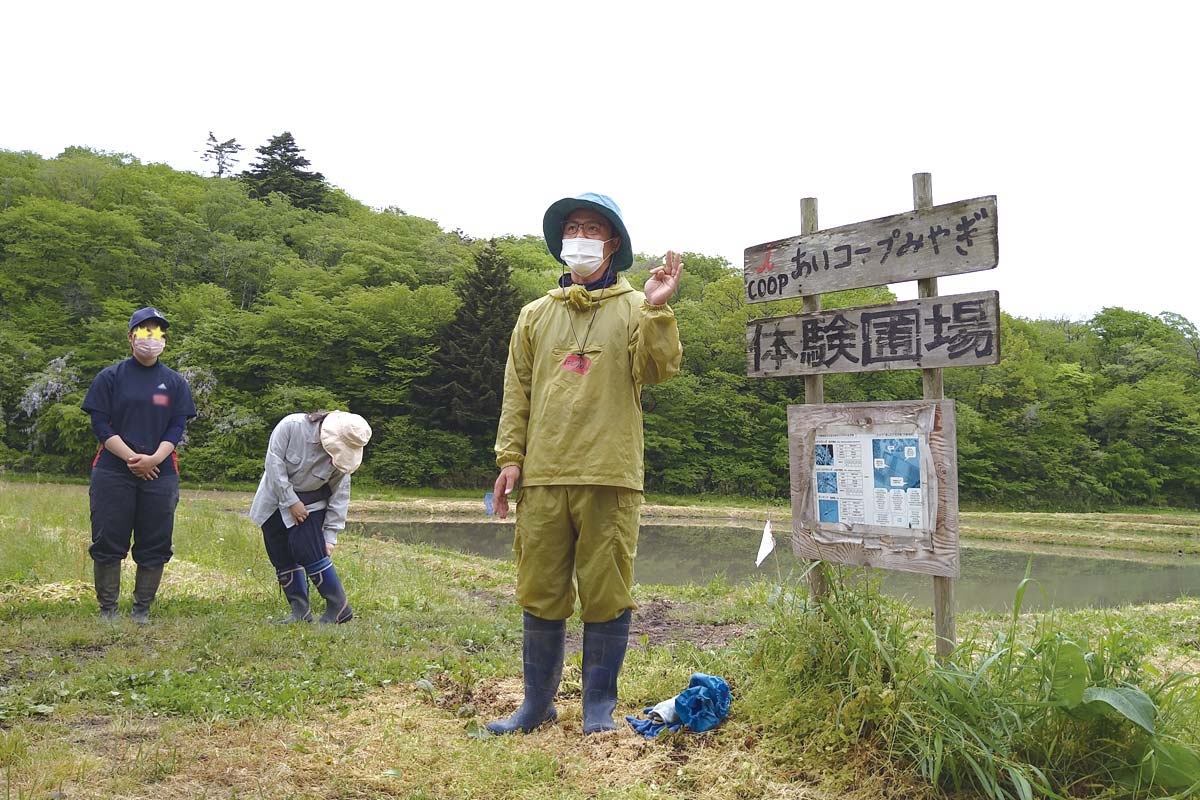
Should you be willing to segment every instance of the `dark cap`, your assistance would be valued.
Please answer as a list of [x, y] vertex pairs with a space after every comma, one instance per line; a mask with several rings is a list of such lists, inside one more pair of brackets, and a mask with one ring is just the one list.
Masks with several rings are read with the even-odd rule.
[[134, 312], [129, 321], [129, 330], [132, 330], [140, 324], [149, 320], [156, 320], [160, 323], [163, 330], [169, 329], [169, 324], [165, 317], [154, 307], [143, 307]]

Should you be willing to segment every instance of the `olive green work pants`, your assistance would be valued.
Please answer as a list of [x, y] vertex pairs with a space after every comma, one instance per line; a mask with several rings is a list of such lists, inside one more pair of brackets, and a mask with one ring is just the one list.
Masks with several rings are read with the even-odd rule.
[[578, 595], [583, 623], [605, 623], [636, 607], [632, 594], [634, 560], [636, 555], [642, 492], [621, 487], [576, 485], [522, 486], [516, 509], [514, 549], [518, 572], [516, 599], [527, 612], [546, 621], [570, 618]]

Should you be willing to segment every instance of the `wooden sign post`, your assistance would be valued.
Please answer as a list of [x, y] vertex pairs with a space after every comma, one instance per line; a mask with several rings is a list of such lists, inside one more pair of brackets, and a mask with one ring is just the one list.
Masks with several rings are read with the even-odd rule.
[[996, 197], [988, 196], [941, 206], [919, 208], [915, 211], [792, 237], [746, 248], [744, 266], [747, 300], [750, 304], [841, 290], [990, 269], [998, 264], [997, 216]]
[[[818, 211], [816, 198], [803, 198], [801, 201], [802, 235], [814, 235], [818, 230]], [[804, 376], [805, 394], [805, 403], [815, 405], [824, 403], [823, 375], [815, 373]], [[823, 569], [819, 563], [809, 570], [809, 585], [813, 596], [818, 599], [826, 597], [829, 589]], [[819, 294], [805, 295], [803, 301], [804, 312], [819, 312], [821, 308], [821, 299]]]
[[[921, 572], [933, 576], [936, 647], [941, 660], [955, 649], [954, 582], [959, 573], [956, 448], [953, 403], [943, 400], [942, 367], [996, 364], [1000, 358], [998, 293], [986, 292], [938, 297], [937, 277], [994, 268], [998, 262], [998, 215], [994, 195], [934, 207], [929, 173], [913, 174], [914, 211], [819, 231], [815, 198], [802, 199], [801, 235], [750, 247], [745, 251], [744, 276], [748, 304], [802, 296], [803, 314], [754, 320], [747, 325], [747, 374], [753, 377], [804, 375], [805, 406], [789, 406], [794, 552], [802, 558]], [[823, 377], [826, 373], [921, 368], [923, 401], [824, 406]], [[820, 293], [918, 279], [918, 300], [822, 313]], [[809, 572], [812, 595], [822, 598], [827, 590], [821, 570]]]
[[[934, 610], [936, 653], [939, 660], [946, 660], [956, 646], [955, 595], [955, 577], [943, 576], [934, 576]], [[912, 176], [914, 208], [918, 211], [932, 208], [932, 182], [930, 173], [917, 173]], [[942, 369], [935, 367], [922, 370], [923, 397], [928, 400], [941, 400], [944, 396]], [[938, 296], [937, 276], [929, 276], [918, 281], [918, 297], [931, 298]], [[995, 210], [993, 206], [993, 231], [995, 231]], [[957, 516], [957, 496], [955, 496], [955, 516]], [[999, 245], [993, 237], [993, 245]]]
[[940, 297], [932, 296], [904, 302], [754, 320], [747, 329], [748, 373], [752, 378], [920, 368], [926, 370], [944, 367], [994, 364], [999, 344], [999, 299], [995, 291]]

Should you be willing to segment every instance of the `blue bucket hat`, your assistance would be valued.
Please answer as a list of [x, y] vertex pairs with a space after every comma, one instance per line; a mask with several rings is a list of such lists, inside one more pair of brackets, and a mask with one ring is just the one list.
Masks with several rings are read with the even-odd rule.
[[581, 209], [591, 210], [600, 213], [612, 224], [614, 231], [621, 239], [620, 247], [612, 258], [612, 268], [616, 273], [627, 269], [633, 264], [633, 251], [629, 235], [623, 221], [619, 207], [609, 196], [595, 193], [584, 193], [574, 197], [563, 198], [550, 205], [545, 214], [543, 222], [544, 238], [551, 254], [561, 263], [562, 235], [563, 228], [568, 216], [574, 211]]
[[129, 330], [133, 330], [138, 325], [149, 320], [157, 320], [160, 324], [162, 329], [165, 330], [169, 328], [169, 324], [165, 317], [154, 307], [143, 307], [134, 312], [129, 321]]

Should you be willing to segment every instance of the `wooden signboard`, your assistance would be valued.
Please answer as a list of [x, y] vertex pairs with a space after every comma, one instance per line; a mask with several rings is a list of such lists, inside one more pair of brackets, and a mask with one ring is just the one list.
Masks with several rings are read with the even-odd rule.
[[1000, 362], [998, 292], [987, 291], [968, 294], [932, 297], [884, 305], [822, 311], [750, 321], [747, 327], [747, 375], [761, 377], [987, 365]]
[[754, 303], [989, 269], [998, 265], [997, 209], [995, 196], [987, 196], [913, 211], [753, 246], [745, 250], [744, 273], [746, 301]]
[[923, 400], [852, 404], [790, 405], [788, 414], [794, 554], [803, 558], [956, 578], [959, 574], [956, 433], [953, 400]]

